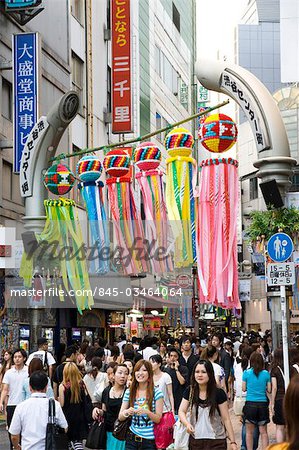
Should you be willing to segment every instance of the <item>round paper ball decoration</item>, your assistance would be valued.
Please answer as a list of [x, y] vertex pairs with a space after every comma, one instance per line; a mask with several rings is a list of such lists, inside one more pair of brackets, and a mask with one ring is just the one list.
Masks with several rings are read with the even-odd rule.
[[52, 193], [56, 195], [63, 195], [67, 193], [71, 190], [74, 185], [75, 181], [75, 177], [71, 170], [64, 164], [59, 163], [51, 166], [46, 172], [44, 176], [44, 184], [47, 189]]
[[230, 117], [224, 114], [214, 114], [207, 117], [204, 122], [201, 128], [200, 135], [202, 144], [205, 148], [211, 152], [216, 153], [221, 153], [226, 151], [230, 149], [236, 142], [238, 133], [236, 124]]
[[160, 164], [162, 156], [161, 151], [158, 146], [151, 142], [145, 142], [136, 147], [134, 154], [134, 161], [136, 165], [141, 171], [145, 171], [157, 168]]
[[193, 136], [189, 130], [179, 127], [181, 128], [175, 128], [169, 132], [165, 139], [165, 146], [167, 151], [170, 156], [191, 156], [192, 150], [194, 144], [194, 140]]
[[81, 181], [86, 182], [96, 181], [101, 175], [103, 169], [102, 164], [98, 157], [94, 155], [86, 155], [78, 161], [76, 168], [76, 170], [77, 174]]
[[103, 165], [106, 173], [113, 177], [121, 177], [127, 174], [130, 169], [130, 157], [125, 150], [119, 148], [109, 151], [106, 155], [104, 159]]

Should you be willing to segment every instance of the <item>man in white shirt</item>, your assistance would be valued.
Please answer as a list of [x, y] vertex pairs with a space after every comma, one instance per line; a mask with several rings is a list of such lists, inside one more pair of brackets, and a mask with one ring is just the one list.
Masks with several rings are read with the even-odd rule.
[[150, 357], [154, 355], [158, 354], [158, 351], [152, 348], [152, 344], [153, 342], [151, 337], [146, 335], [142, 342], [141, 340], [139, 353], [141, 354], [143, 359], [149, 361]]
[[[45, 445], [46, 431], [48, 420], [49, 400], [46, 395], [48, 380], [47, 375], [42, 371], [36, 371], [31, 375], [29, 383], [31, 392], [31, 397], [24, 401], [16, 407], [12, 421], [9, 429], [14, 449], [31, 450], [45, 450]], [[57, 425], [67, 430], [67, 422], [59, 402], [55, 400], [55, 415]]]
[[48, 341], [46, 338], [42, 337], [37, 340], [38, 350], [30, 354], [27, 361], [26, 365], [29, 366], [30, 363], [33, 358], [37, 358], [41, 359], [45, 372], [48, 373], [50, 379], [52, 379], [53, 372], [54, 366], [56, 362], [54, 358], [50, 352], [48, 352]]
[[[9, 426], [12, 420], [13, 416], [15, 410], [17, 405], [22, 402], [23, 398], [22, 390], [24, 381], [28, 376], [28, 368], [25, 364], [27, 357], [25, 350], [21, 349], [16, 349], [13, 354], [13, 362], [14, 366], [5, 373], [2, 382], [2, 390], [0, 400], [0, 412], [3, 412], [4, 408], [4, 400], [8, 395], [8, 401], [6, 410], [7, 412], [7, 425]], [[9, 433], [10, 442], [12, 441]], [[13, 448], [11, 443], [11, 449]]]

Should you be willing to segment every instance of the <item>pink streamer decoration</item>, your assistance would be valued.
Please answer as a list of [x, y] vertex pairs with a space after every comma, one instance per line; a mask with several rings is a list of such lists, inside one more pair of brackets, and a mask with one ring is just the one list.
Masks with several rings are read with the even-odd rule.
[[199, 297], [200, 303], [211, 304], [225, 308], [240, 308], [238, 289], [237, 248], [238, 183], [237, 162], [233, 158], [208, 159], [201, 163], [201, 174], [199, 190], [198, 224], [200, 224], [197, 231], [198, 272], [199, 280]]

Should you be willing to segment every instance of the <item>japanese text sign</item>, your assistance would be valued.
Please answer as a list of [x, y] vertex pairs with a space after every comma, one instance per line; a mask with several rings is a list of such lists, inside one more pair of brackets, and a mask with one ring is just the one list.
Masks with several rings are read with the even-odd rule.
[[130, 0], [112, 0], [111, 8], [112, 20], [111, 19], [112, 27], [112, 133], [127, 133], [132, 132], [132, 96], [131, 73], [131, 37], [130, 14]]
[[38, 43], [38, 33], [22, 33], [13, 36], [13, 68], [14, 80], [13, 84], [14, 90], [14, 172], [20, 173], [20, 163], [23, 149], [29, 134], [37, 120], [38, 114], [38, 52], [39, 48]]
[[258, 101], [240, 81], [236, 76], [225, 70], [222, 75], [221, 86], [240, 106], [245, 114], [250, 124], [258, 151], [260, 152], [270, 148], [270, 138], [263, 119], [262, 113], [260, 109]]

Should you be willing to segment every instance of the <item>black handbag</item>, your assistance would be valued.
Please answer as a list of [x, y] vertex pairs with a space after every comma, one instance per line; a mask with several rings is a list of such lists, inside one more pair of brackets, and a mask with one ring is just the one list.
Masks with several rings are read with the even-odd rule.
[[104, 420], [102, 416], [100, 420], [101, 421], [94, 421], [89, 431], [86, 442], [85, 446], [90, 449], [93, 449], [102, 450], [106, 449], [107, 441], [107, 437], [105, 421]]
[[121, 441], [125, 441], [126, 439], [127, 433], [129, 432], [129, 428], [131, 424], [132, 420], [132, 419], [129, 415], [129, 417], [124, 420], [125, 421], [120, 421], [117, 419], [114, 424], [114, 429], [112, 433], [115, 438]]
[[54, 399], [50, 398], [49, 401], [48, 417], [48, 421], [46, 431], [45, 450], [66, 450], [68, 447], [68, 438], [66, 433], [64, 429], [58, 426], [56, 422], [55, 411], [55, 403]]

